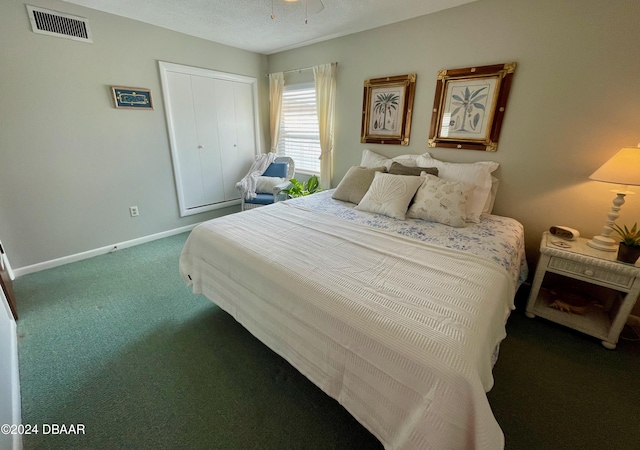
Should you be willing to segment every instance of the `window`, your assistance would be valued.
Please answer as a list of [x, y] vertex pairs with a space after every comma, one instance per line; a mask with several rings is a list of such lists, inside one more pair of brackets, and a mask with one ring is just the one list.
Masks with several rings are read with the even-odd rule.
[[296, 84], [285, 86], [283, 91], [281, 124], [278, 151], [278, 155], [291, 157], [295, 162], [297, 172], [320, 174], [320, 159], [321, 151], [319, 137], [319, 129], [316, 106], [315, 85], [312, 81], [311, 83]]

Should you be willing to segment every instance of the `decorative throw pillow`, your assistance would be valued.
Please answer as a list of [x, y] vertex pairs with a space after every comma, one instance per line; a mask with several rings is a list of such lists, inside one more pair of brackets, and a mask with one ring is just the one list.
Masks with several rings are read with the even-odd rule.
[[422, 183], [425, 178], [421, 177], [398, 175], [393, 175], [385, 173], [376, 172], [372, 183], [362, 200], [354, 209], [381, 214], [403, 220], [405, 219], [407, 208], [418, 188]]
[[[417, 158], [422, 155], [407, 154], [398, 156], [391, 158], [386, 157], [367, 149], [363, 149], [360, 166], [369, 167], [374, 167], [385, 166], [389, 170], [391, 166], [392, 162], [396, 161], [406, 166], [415, 167], [419, 164], [416, 164]], [[428, 156], [428, 153], [424, 154]]]
[[466, 224], [466, 214], [467, 202], [475, 187], [466, 183], [447, 181], [432, 175], [425, 174], [425, 180], [416, 192], [414, 200], [407, 212], [407, 217], [422, 219], [432, 222], [436, 222], [456, 227], [464, 227]]
[[273, 194], [274, 188], [277, 185], [283, 183], [286, 179], [279, 177], [275, 177], [259, 176], [256, 180], [256, 193]]
[[428, 152], [417, 158], [417, 165], [425, 167], [436, 167], [439, 172], [439, 178], [449, 181], [459, 181], [474, 185], [474, 191], [471, 197], [467, 203], [466, 220], [472, 222], [479, 223], [481, 215], [485, 209], [492, 185], [492, 173], [499, 167], [499, 163], [490, 161], [483, 161], [472, 163], [456, 163], [444, 162], [431, 157]]
[[424, 172], [433, 175], [438, 176], [438, 169], [434, 168], [412, 167], [401, 164], [399, 162], [393, 161], [388, 171], [388, 173], [396, 175], [403, 175], [420, 176]]
[[369, 168], [358, 166], [353, 166], [347, 172], [333, 193], [331, 198], [338, 200], [347, 201], [358, 205], [368, 190], [374, 178], [375, 172], [387, 172], [384, 166]]

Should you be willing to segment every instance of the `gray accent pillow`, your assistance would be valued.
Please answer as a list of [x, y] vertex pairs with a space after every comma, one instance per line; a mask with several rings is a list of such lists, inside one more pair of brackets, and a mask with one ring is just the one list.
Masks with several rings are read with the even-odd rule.
[[376, 172], [386, 172], [386, 167], [382, 166], [373, 168], [368, 168], [360, 166], [353, 166], [347, 172], [335, 190], [332, 195], [333, 199], [345, 201], [358, 204], [367, 192], [374, 178]]
[[438, 169], [434, 167], [429, 168], [417, 167], [410, 167], [394, 161], [391, 165], [388, 172], [389, 174], [400, 175], [420, 176], [422, 171], [428, 174], [438, 176]]

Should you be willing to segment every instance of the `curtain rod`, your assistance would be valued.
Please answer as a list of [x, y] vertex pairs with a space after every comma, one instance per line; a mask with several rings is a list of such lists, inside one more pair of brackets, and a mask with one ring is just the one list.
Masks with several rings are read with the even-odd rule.
[[[294, 69], [283, 71], [282, 72], [283, 74], [295, 72], [299, 72], [308, 70], [312, 70], [314, 66], [310, 66], [312, 67], [307, 67]], [[330, 64], [338, 64], [338, 62], [333, 62]], [[268, 74], [264, 75], [268, 77], [270, 75]]]

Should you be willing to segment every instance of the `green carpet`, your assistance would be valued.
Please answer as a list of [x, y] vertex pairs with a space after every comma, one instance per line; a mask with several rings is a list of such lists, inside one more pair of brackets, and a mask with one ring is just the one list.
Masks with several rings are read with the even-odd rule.
[[[178, 273], [178, 257], [187, 235], [183, 234], [22, 277], [14, 282], [19, 311], [18, 332], [23, 424], [84, 424], [85, 435], [25, 435], [24, 449], [123, 448], [155, 449], [204, 448], [237, 449], [380, 449], [380, 443], [360, 425], [346, 411], [204, 297], [191, 294]], [[506, 435], [507, 449], [636, 449], [640, 440], [640, 343], [622, 340], [617, 350], [608, 352], [596, 340], [540, 319], [528, 320], [517, 310], [509, 321], [507, 338], [495, 369], [495, 388], [488, 394], [494, 413]]]
[[637, 450], [640, 446], [640, 344], [636, 335], [629, 327], [624, 329], [616, 350], [606, 350], [597, 339], [540, 318], [530, 319], [524, 316], [527, 292], [523, 290], [517, 301], [518, 310], [513, 313], [507, 324], [507, 337], [501, 346], [500, 356], [494, 370], [495, 387], [487, 394], [494, 413], [505, 434], [507, 449], [590, 450]]
[[24, 436], [25, 449], [44, 448], [141, 448], [168, 449], [187, 448], [274, 449], [297, 448], [374, 448], [380, 444], [338, 404], [324, 394], [288, 364], [255, 339], [229, 316], [205, 298], [191, 294], [178, 273], [178, 256], [186, 238], [184, 234], [19, 278], [15, 283], [20, 317], [18, 324], [23, 423], [85, 424], [85, 436]]

